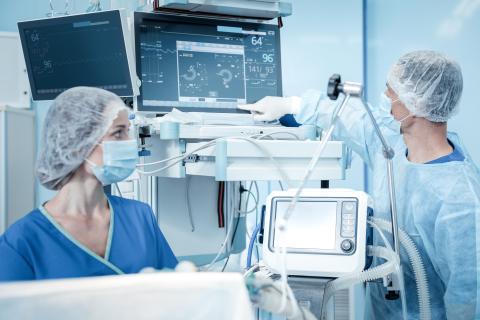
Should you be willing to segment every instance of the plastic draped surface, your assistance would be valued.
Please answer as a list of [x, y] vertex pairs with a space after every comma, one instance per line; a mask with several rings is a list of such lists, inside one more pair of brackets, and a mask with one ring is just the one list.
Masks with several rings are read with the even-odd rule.
[[73, 320], [80, 319], [102, 320], [109, 319], [209, 319], [254, 320], [253, 311], [242, 275], [237, 273], [190, 273], [161, 272], [156, 273], [57, 280], [21, 282], [0, 285], [0, 319], [69, 319]]

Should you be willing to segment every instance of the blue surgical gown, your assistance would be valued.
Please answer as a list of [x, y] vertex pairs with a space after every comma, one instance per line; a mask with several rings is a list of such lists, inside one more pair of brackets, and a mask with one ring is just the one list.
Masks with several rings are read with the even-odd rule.
[[[389, 123], [394, 120], [387, 111], [373, 108], [375, 117], [379, 123], [388, 142], [395, 150], [394, 167], [399, 227], [408, 233], [416, 245], [425, 266], [429, 288], [431, 305], [432, 319], [480, 319], [478, 300], [479, 295], [480, 227], [480, 174], [465, 148], [456, 134], [448, 132], [448, 138], [463, 156], [449, 161], [442, 161], [426, 164], [410, 163], [406, 157], [407, 148], [401, 135], [393, 130]], [[345, 141], [348, 146], [360, 156], [372, 171], [370, 192], [374, 202], [375, 216], [390, 221], [389, 201], [387, 187], [386, 163], [382, 155], [382, 146], [374, 131], [367, 114], [358, 102], [352, 99], [341, 115], [333, 135], [334, 139]], [[300, 114], [295, 116], [297, 122], [304, 124], [315, 124], [322, 128], [327, 128], [330, 124], [332, 112], [337, 102], [332, 102], [322, 93], [315, 91], [308, 91], [303, 96], [303, 104]], [[400, 299], [391, 301], [384, 298], [386, 291], [381, 283], [372, 282], [368, 284], [367, 319], [402, 319], [401, 303]], [[406, 255], [401, 249], [401, 258], [405, 282], [408, 319], [418, 319], [419, 315], [414, 274]], [[375, 244], [382, 244], [376, 236]], [[374, 258], [374, 263], [378, 264], [382, 262]]]
[[151, 209], [147, 204], [114, 196], [108, 196], [110, 208], [110, 226], [105, 257], [101, 257], [77, 241], [48, 214], [43, 207], [32, 211], [11, 226], [0, 238], [0, 281], [30, 280], [110, 275], [129, 273], [136, 273], [146, 267], [152, 267], [156, 269], [173, 268], [177, 265], [177, 260], [160, 230]]

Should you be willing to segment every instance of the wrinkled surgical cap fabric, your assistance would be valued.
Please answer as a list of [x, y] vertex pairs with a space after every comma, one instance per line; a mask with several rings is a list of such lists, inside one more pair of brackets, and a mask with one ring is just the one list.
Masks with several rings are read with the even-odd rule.
[[60, 94], [54, 101], [47, 114], [43, 128], [41, 144], [36, 165], [36, 174], [41, 184], [49, 189], [58, 190], [68, 181], [71, 175], [84, 161], [106, 133], [121, 110], [128, 110], [118, 96], [106, 90], [88, 87], [75, 87]]
[[463, 81], [461, 69], [458, 63], [440, 53], [433, 51], [416, 51], [403, 55], [392, 67], [387, 78], [387, 83], [413, 115], [423, 117], [433, 122], [445, 122], [453, 116], [457, 111], [463, 87]]

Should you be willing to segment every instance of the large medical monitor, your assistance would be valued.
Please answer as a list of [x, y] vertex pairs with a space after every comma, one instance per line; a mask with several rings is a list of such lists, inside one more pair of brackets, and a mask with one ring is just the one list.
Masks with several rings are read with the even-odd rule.
[[266, 96], [277, 96], [282, 95], [279, 29], [276, 25], [190, 17], [169, 14], [135, 13], [135, 25], [137, 73], [141, 79], [140, 96], [138, 100], [138, 111], [159, 112], [170, 112], [174, 107], [184, 111], [207, 112], [243, 112], [237, 109], [237, 104], [252, 103]]
[[133, 50], [128, 40], [127, 29], [122, 10], [113, 10], [100, 12], [59, 17], [23, 22], [19, 22], [18, 26], [30, 82], [32, 95], [34, 100], [51, 100], [63, 91], [76, 86], [90, 86], [106, 89], [122, 97], [133, 96], [136, 88], [133, 84], [135, 79], [134, 72]]

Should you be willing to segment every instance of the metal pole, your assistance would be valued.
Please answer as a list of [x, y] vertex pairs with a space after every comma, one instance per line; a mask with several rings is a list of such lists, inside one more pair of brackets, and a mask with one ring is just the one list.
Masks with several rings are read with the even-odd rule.
[[400, 250], [398, 236], [398, 223], [396, 205], [396, 198], [394, 181], [393, 164], [392, 160], [395, 154], [394, 150], [388, 145], [376, 121], [370, 108], [363, 98], [361, 100], [364, 107], [371, 121], [377, 136], [378, 136], [382, 144], [383, 155], [386, 160], [387, 164], [388, 193], [389, 193], [390, 206], [392, 226], [392, 238], [394, 245], [395, 252], [400, 256]]
[[397, 218], [398, 218], [396, 203], [396, 198], [394, 182], [393, 163], [392, 159], [387, 159], [387, 164], [388, 184], [390, 201], [390, 205], [392, 225], [392, 237], [394, 244], [395, 252], [400, 256], [400, 251], [398, 233], [398, 222]]

